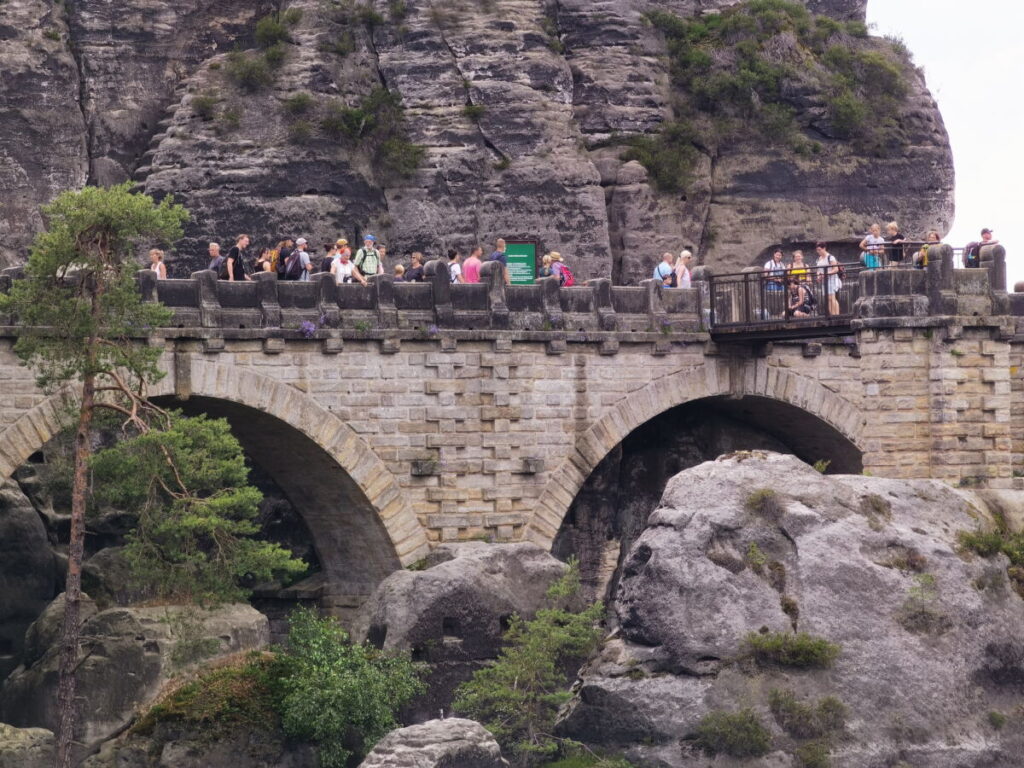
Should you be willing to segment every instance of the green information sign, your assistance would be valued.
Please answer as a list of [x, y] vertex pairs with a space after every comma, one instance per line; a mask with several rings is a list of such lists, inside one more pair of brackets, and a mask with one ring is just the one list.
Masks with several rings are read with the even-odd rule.
[[521, 242], [506, 241], [506, 254], [508, 261], [509, 276], [512, 284], [517, 285], [525, 285], [532, 284], [537, 276], [537, 243], [520, 241]]

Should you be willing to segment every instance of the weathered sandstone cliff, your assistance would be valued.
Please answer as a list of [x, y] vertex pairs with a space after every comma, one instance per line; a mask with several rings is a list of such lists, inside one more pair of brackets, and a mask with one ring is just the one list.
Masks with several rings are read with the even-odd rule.
[[[815, 99], [798, 94], [792, 102], [802, 129], [823, 148], [808, 158], [742, 134], [725, 150], [700, 154], [685, 194], [659, 192], [640, 163], [622, 161], [624, 144], [679, 115], [663, 37], [643, 16], [656, 8], [687, 16], [734, 5], [730, 0], [414, 0], [247, 2], [240, 0], [128, 0], [115, 4], [84, 0], [6, 0], [0, 11], [0, 265], [18, 262], [42, 222], [36, 208], [62, 189], [134, 178], [154, 194], [175, 193], [195, 214], [172, 262], [179, 274], [204, 264], [205, 242], [249, 230], [265, 241], [286, 233], [303, 233], [315, 244], [372, 231], [383, 237], [394, 254], [487, 242], [498, 236], [533, 238], [568, 255], [580, 277], [610, 274], [623, 283], [645, 278], [663, 249], [693, 245], [701, 261], [732, 267], [748, 264], [770, 243], [849, 238], [875, 219], [897, 217], [907, 233], [948, 226], [952, 211], [952, 162], [942, 121], [919, 73], [910, 72], [901, 121], [907, 142], [895, 157], [871, 158], [814, 128]], [[382, 159], [382, 127], [321, 126], [341, 109], [357, 108], [379, 87], [402, 96], [405, 138], [425, 149], [416, 171], [404, 176]], [[275, 48], [267, 82], [250, 90], [239, 86], [228, 50], [253, 47], [256, 19], [280, 10], [292, 11], [287, 40]], [[843, 20], [863, 20], [863, 0], [807, 0], [808, 9]], [[402, 143], [383, 148], [402, 160]], [[309, 93], [309, 104], [290, 98]]]

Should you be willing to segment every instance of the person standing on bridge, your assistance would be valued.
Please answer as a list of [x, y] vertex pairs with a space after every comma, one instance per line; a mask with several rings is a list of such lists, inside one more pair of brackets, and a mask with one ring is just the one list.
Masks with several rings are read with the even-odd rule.
[[311, 280], [311, 273], [313, 269], [313, 264], [307, 250], [307, 239], [299, 237], [296, 241], [296, 248], [292, 255], [293, 258], [298, 258], [299, 262], [299, 272], [298, 281], [307, 282]]
[[166, 266], [163, 260], [164, 256], [164, 252], [158, 249], [153, 249], [149, 251], [150, 269], [155, 273], [158, 280], [167, 278], [167, 273]]
[[476, 245], [471, 251], [470, 255], [464, 262], [462, 267], [464, 282], [469, 283], [480, 283], [480, 268], [482, 264], [481, 255], [482, 257], [482, 248]]
[[423, 282], [424, 277], [423, 258], [423, 253], [416, 251], [410, 255], [410, 266], [406, 269], [404, 277], [406, 282]]
[[692, 279], [690, 267], [692, 260], [692, 252], [685, 249], [679, 255], [675, 266], [676, 278], [676, 285], [680, 288], [690, 288], [692, 285]]
[[249, 235], [241, 234], [236, 239], [236, 243], [228, 252], [225, 265], [221, 273], [221, 278], [230, 281], [236, 281], [251, 280], [250, 271], [246, 262], [247, 255], [246, 251], [250, 242]]
[[653, 279], [659, 280], [664, 287], [676, 288], [676, 275], [674, 267], [674, 254], [670, 252], [665, 252], [662, 257], [662, 261], [657, 264], [653, 273]]
[[838, 300], [838, 294], [842, 287], [842, 281], [839, 275], [839, 266], [836, 257], [829, 253], [825, 242], [819, 241], [816, 245], [817, 260], [815, 264], [818, 268], [817, 281], [825, 286], [825, 291], [828, 298], [828, 314], [837, 317], [840, 313], [840, 306]]
[[207, 269], [219, 273], [223, 258], [220, 251], [220, 245], [215, 242], [211, 242], [208, 247], [208, 251], [210, 259]]
[[884, 253], [885, 241], [881, 234], [881, 227], [877, 224], [872, 224], [868, 234], [860, 243], [861, 255], [861, 261], [867, 269], [876, 269], [882, 267], [882, 260]]
[[511, 285], [510, 275], [508, 267], [508, 260], [506, 252], [507, 245], [505, 239], [498, 239], [496, 242], [495, 250], [489, 257], [489, 261], [499, 262], [502, 266], [505, 285]]
[[355, 266], [362, 276], [369, 277], [383, 273], [383, 257], [376, 247], [376, 237], [371, 234], [367, 234], [364, 238], [364, 246], [358, 250], [354, 260]]

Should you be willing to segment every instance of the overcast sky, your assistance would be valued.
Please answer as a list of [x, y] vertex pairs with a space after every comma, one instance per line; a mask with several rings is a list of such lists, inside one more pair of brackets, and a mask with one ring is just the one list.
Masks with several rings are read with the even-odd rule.
[[978, 239], [981, 227], [990, 227], [1007, 249], [1010, 282], [1024, 279], [1024, 194], [1024, 54], [1020, 43], [1024, 25], [1024, 2], [1017, 0], [869, 0], [868, 19], [876, 34], [900, 36], [912, 51], [916, 63], [923, 68], [929, 86], [940, 107], [951, 140], [956, 168], [956, 221], [945, 241], [957, 247]]

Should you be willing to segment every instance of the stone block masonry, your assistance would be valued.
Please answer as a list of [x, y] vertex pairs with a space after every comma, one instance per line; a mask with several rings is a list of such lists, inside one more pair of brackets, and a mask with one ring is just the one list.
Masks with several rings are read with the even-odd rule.
[[[339, 286], [329, 283], [224, 286], [203, 272], [188, 280], [142, 283], [145, 294], [173, 306], [175, 326], [156, 330], [146, 342], [161, 346], [167, 376], [153, 393], [240, 423], [244, 445], [269, 463], [293, 467], [303, 481], [280, 485], [306, 502], [321, 558], [336, 582], [326, 590], [338, 606], [366, 591], [389, 569], [419, 560], [438, 542], [481, 537], [501, 541], [529, 539], [549, 547], [575, 497], [593, 469], [636, 428], [683, 404], [721, 399], [771, 403], [801, 420], [802, 437], [855, 456], [866, 473], [895, 478], [932, 477], [966, 487], [1009, 488], [1024, 471], [1023, 303], [993, 287], [989, 298], [1003, 313], [957, 315], [957, 282], [935, 282], [927, 315], [879, 316], [879, 306], [921, 307], [865, 290], [849, 337], [763, 344], [715, 343], [701, 322], [701, 288], [666, 292], [652, 282], [638, 288], [612, 288], [605, 280], [567, 290], [552, 284], [505, 289], [486, 265], [483, 285], [449, 286], [434, 262], [428, 284]], [[0, 473], [8, 476], [60, 428], [60, 395], [42, 393], [11, 350], [20, 329], [0, 317], [0, 419]], [[280, 328], [261, 322], [270, 300], [280, 304]], [[345, 564], [358, 555], [371, 564], [356, 574]], [[306, 319], [318, 326], [305, 334], [296, 326]], [[281, 463], [284, 448], [295, 460]]]

